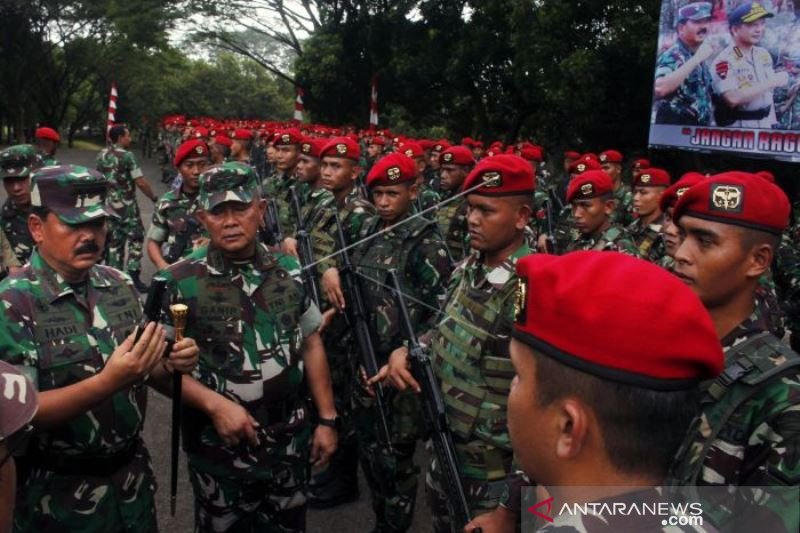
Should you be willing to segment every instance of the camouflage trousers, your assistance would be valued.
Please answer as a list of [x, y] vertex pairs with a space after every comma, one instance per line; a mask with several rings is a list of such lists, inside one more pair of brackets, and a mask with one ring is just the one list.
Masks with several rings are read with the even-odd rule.
[[[447, 497], [445, 492], [442, 488], [442, 478], [436, 459], [432, 458], [428, 465], [426, 476], [426, 498], [433, 517], [433, 527], [435, 533], [461, 533], [463, 530], [451, 524], [450, 513], [447, 503]], [[462, 476], [461, 480], [464, 487], [472, 518], [494, 510], [500, 503], [506, 484], [504, 479], [493, 481], [466, 478]], [[427, 447], [432, 455], [432, 448], [429, 442]]]
[[[309, 474], [310, 425], [306, 424], [304, 428], [290, 438], [284, 448], [272, 450], [273, 459], [257, 472], [244, 472], [241, 476], [221, 475], [217, 465], [207, 463], [211, 458], [189, 453], [189, 472], [195, 500], [195, 531], [205, 533], [231, 532], [276, 533], [299, 533], [305, 531], [307, 500], [306, 492]], [[259, 432], [259, 438], [263, 440], [264, 436]]]
[[106, 265], [129, 272], [134, 271], [140, 271], [143, 253], [144, 231], [138, 204], [126, 204], [117, 211], [121, 217], [117, 219], [109, 218], [109, 228], [106, 249]]
[[154, 499], [156, 485], [147, 451], [142, 445], [129, 464], [108, 477], [88, 477], [72, 475], [64, 475], [32, 467], [28, 475], [20, 483], [14, 518], [14, 532], [61, 533], [149, 533], [158, 531]]
[[392, 450], [387, 450], [378, 438], [379, 416], [373, 399], [366, 394], [362, 387], [354, 387], [353, 398], [353, 414], [362, 466], [372, 494], [372, 505], [376, 518], [376, 533], [406, 532], [412, 523], [416, 498], [419, 469], [414, 463], [413, 458], [417, 441], [422, 437], [424, 424], [418, 395], [411, 390], [398, 392], [386, 387], [387, 417], [392, 439]]

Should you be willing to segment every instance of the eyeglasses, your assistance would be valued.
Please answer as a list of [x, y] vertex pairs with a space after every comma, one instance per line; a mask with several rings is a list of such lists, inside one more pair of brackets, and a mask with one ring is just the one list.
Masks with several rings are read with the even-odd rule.
[[34, 431], [33, 425], [28, 424], [2, 441], [0, 441], [5, 443], [6, 454], [0, 461], [0, 468], [13, 456], [21, 455], [22, 452], [26, 449], [31, 436]]

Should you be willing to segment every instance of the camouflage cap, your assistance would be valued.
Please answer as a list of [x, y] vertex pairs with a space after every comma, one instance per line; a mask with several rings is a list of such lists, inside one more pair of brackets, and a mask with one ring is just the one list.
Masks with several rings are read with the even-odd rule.
[[31, 206], [36, 207], [47, 207], [63, 222], [70, 225], [80, 224], [101, 218], [118, 215], [105, 203], [109, 182], [103, 175], [92, 169], [74, 165], [47, 166], [31, 175]]
[[260, 185], [258, 177], [253, 168], [246, 164], [238, 162], [225, 162], [225, 163], [211, 167], [200, 175], [199, 182], [199, 205], [206, 210], [210, 210], [220, 204], [230, 201], [249, 203], [254, 199], [261, 197]]
[[0, 151], [0, 178], [12, 178], [29, 176], [31, 172], [43, 166], [44, 162], [33, 146], [28, 144], [16, 145]]

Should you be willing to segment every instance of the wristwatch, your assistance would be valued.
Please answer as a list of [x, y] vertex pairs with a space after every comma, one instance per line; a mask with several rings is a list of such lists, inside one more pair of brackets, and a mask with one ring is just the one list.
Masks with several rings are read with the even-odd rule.
[[336, 430], [339, 430], [341, 423], [341, 418], [337, 415], [332, 418], [326, 418], [318, 417], [317, 422], [318, 425], [329, 427]]

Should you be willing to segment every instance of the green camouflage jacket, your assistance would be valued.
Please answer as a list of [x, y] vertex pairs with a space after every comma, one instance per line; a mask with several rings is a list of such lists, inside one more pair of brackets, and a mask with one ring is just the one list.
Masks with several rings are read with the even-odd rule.
[[599, 236], [581, 234], [578, 238], [567, 246], [567, 252], [587, 250], [608, 251], [615, 251], [631, 255], [635, 257], [639, 257], [639, 250], [624, 228], [616, 225], [612, 225]]
[[265, 198], [270, 199], [274, 198], [278, 206], [278, 215], [283, 235], [295, 235], [297, 228], [291, 205], [290, 187], [294, 185], [301, 199], [307, 198], [309, 188], [307, 184], [299, 181], [293, 176], [289, 176], [282, 172], [277, 172], [262, 181], [262, 191]]
[[[99, 373], [110, 355], [141, 320], [141, 307], [137, 293], [128, 277], [115, 269], [99, 265], [90, 268], [86, 295], [79, 294], [39, 256], [38, 252], [33, 252], [29, 265], [0, 283], [4, 318], [0, 323], [0, 359], [20, 367], [41, 391], [66, 387]], [[32, 445], [43, 452], [70, 455], [90, 454], [101, 456], [119, 451], [138, 437], [144, 418], [146, 395], [142, 383], [116, 393], [63, 426], [36, 434]]]
[[[165, 259], [172, 258], [172, 263], [193, 253], [193, 240], [203, 236], [207, 233], [194, 215], [198, 209], [197, 194], [191, 196], [184, 194], [182, 190], [169, 190], [156, 202], [151, 225], [147, 234], [147, 238], [162, 244], [162, 252]], [[191, 234], [186, 233], [191, 230]]]
[[635, 245], [638, 249], [641, 257], [651, 262], [657, 263], [666, 253], [665, 244], [662, 231], [664, 220], [663, 213], [659, 218], [646, 226], [642, 224], [642, 220], [637, 218], [626, 228]]
[[[387, 231], [354, 248], [351, 254], [351, 260], [358, 273], [367, 308], [370, 312], [371, 329], [374, 333], [375, 349], [380, 359], [379, 364], [385, 363], [390, 351], [402, 345], [405, 338], [397, 313], [396, 301], [389, 282], [388, 271], [393, 268], [397, 269], [403, 289], [408, 296], [407, 301], [410, 317], [418, 334], [427, 331], [433, 325], [440, 300], [444, 294], [450, 271], [449, 260], [433, 227], [433, 223], [419, 217], [409, 221], [406, 217]], [[358, 240], [374, 235], [383, 228], [383, 221], [377, 216], [365, 222]]]
[[136, 199], [136, 189], [135, 180], [144, 175], [133, 153], [115, 145], [101, 151], [98, 155], [96, 161], [96, 169], [104, 175], [110, 182], [108, 201], [109, 205], [119, 212], [126, 207], [138, 206]]
[[5, 234], [14, 250], [15, 255], [22, 265], [27, 262], [35, 246], [33, 239], [29, 231], [27, 222], [30, 212], [30, 208], [24, 209], [14, 206], [10, 199], [7, 199], [0, 210], [0, 228]]
[[[708, 68], [705, 63], [693, 70], [677, 90], [666, 97], [657, 101], [657, 123], [710, 125], [712, 116], [712, 97], [711, 93], [712, 81]], [[673, 45], [659, 56], [656, 66], [656, 79], [666, 76], [677, 70], [690, 60], [694, 54], [681, 40], [677, 40]]]
[[[290, 256], [272, 253], [259, 243], [254, 260], [239, 263], [230, 261], [218, 249], [202, 247], [161, 273], [167, 279], [171, 300], [185, 303], [189, 308], [185, 334], [196, 340], [200, 350], [199, 364], [193, 376], [208, 388], [244, 406], [261, 425], [259, 432], [260, 446], [225, 446], [209, 421], [196, 411], [186, 410], [184, 430], [191, 440], [185, 444], [194, 467], [218, 476], [257, 479], [269, 478], [271, 472], [263, 467], [274, 460], [276, 438], [273, 434], [277, 423], [283, 433], [302, 429], [307, 422], [300, 407], [304, 399], [304, 377], [301, 348], [304, 339], [317, 331], [321, 322], [320, 312], [307, 296], [300, 280], [299, 263]], [[281, 420], [267, 418], [268, 408], [277, 402], [287, 402], [298, 407]]]
[[[440, 206], [436, 214], [435, 220], [445, 240], [445, 244], [448, 248], [453, 260], [457, 262], [465, 258], [469, 251], [468, 241], [467, 214], [468, 205], [465, 197], [463, 196], [450, 202], [446, 205]], [[445, 201], [455, 195], [453, 194], [443, 194], [441, 200]]]
[[[329, 268], [338, 266], [336, 257], [329, 257], [338, 250], [337, 230], [335, 218], [334, 204], [326, 205], [325, 209], [317, 210], [315, 217], [310, 222], [315, 261], [320, 261], [317, 271], [321, 274]], [[375, 213], [375, 207], [361, 196], [358, 189], [354, 187], [348, 194], [340, 205], [336, 204], [346, 243], [351, 245], [358, 241], [364, 225]]]
[[512, 378], [515, 374], [508, 349], [515, 313], [514, 306], [517, 287], [515, 268], [518, 259], [533, 252], [524, 243], [501, 265], [487, 270], [478, 253], [474, 252], [456, 268], [450, 278], [443, 314], [432, 333], [430, 342], [435, 372], [440, 381], [450, 427], [454, 433], [460, 466], [464, 477], [491, 481], [505, 479], [510, 469], [513, 455], [507, 425], [507, 398]]
[[[800, 427], [797, 423], [800, 404], [800, 365], [790, 368], [759, 386], [749, 380], [758, 378], [785, 361], [799, 358], [796, 354], [790, 354], [788, 348], [768, 332], [768, 325], [756, 306], [752, 315], [721, 340], [726, 357], [725, 370], [737, 374], [736, 381], [720, 387], [720, 379], [705, 383], [702, 388], [706, 394], [702, 406], [702, 414], [692, 427], [672, 469], [669, 480], [682, 484], [730, 486], [800, 486]], [[763, 501], [765, 509], [773, 508], [782, 519], [794, 522], [787, 531], [798, 531], [796, 512], [780, 512], [781, 501]], [[720, 426], [711, 422], [732, 411], [731, 416]], [[716, 509], [721, 525], [725, 525], [727, 511]], [[716, 431], [716, 437], [709, 444], [708, 439]], [[691, 473], [697, 476], [695, 480], [688, 478]], [[749, 390], [750, 397], [740, 394]], [[796, 500], [790, 503], [796, 509]], [[734, 402], [737, 397], [744, 402]]]
[[619, 187], [614, 192], [614, 197], [617, 202], [616, 208], [611, 218], [612, 222], [625, 227], [629, 226], [634, 220], [632, 208], [633, 195], [631, 189], [628, 185], [621, 183]]

